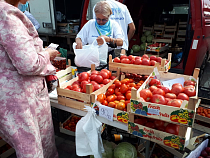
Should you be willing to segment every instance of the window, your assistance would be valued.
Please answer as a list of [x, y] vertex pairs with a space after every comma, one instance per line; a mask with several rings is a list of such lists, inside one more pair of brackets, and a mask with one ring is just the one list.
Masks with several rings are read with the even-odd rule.
[[[188, 14], [189, 6], [188, 4], [185, 4], [181, 5], [173, 5], [173, 10], [168, 13], [170, 14]], [[163, 14], [166, 14], [165, 10], [164, 12], [163, 10]]]

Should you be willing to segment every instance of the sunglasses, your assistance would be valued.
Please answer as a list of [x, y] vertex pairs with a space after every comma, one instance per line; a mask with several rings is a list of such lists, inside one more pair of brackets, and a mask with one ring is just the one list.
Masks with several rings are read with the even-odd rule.
[[98, 22], [102, 21], [103, 22], [107, 22], [108, 20], [109, 19], [104, 19], [96, 18], [97, 23]]

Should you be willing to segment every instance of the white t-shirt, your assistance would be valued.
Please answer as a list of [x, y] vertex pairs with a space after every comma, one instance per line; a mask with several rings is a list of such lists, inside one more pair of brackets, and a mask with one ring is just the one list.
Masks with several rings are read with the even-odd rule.
[[[100, 36], [97, 30], [96, 31], [95, 22], [96, 20], [94, 19], [92, 19], [88, 21], [82, 28], [77, 35], [76, 38], [81, 38], [82, 42], [83, 45], [90, 44], [92, 44], [97, 37]], [[118, 23], [112, 20], [110, 20], [111, 32], [111, 33], [110, 37], [113, 38], [119, 38], [123, 40], [123, 44], [125, 40], [124, 39], [124, 35], [122, 29], [119, 29], [120, 27]], [[109, 51], [114, 50], [109, 48]], [[117, 47], [120, 48], [122, 47]]]
[[[129, 46], [127, 33], [128, 25], [128, 24], [133, 23], [133, 21], [129, 12], [126, 5], [123, 4], [114, 0], [106, 0], [108, 4], [109, 4], [111, 8], [113, 13], [110, 17], [110, 19], [115, 20], [121, 27], [124, 33], [125, 37], [126, 43], [124, 43], [122, 47], [127, 50], [128, 50], [128, 44]], [[93, 12], [93, 19], [95, 19], [96, 18], [94, 10], [95, 6], [94, 5]]]

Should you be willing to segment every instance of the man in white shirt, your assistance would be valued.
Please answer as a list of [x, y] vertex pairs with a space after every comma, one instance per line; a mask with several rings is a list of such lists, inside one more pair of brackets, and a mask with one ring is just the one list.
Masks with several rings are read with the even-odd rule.
[[[124, 50], [120, 53], [125, 53], [125, 50], [128, 51], [129, 42], [133, 36], [135, 32], [135, 26], [132, 19], [128, 9], [127, 6], [121, 3], [114, 0], [106, 0], [106, 1], [110, 6], [112, 10], [112, 16], [111, 14], [110, 19], [115, 20], [121, 27], [125, 36], [125, 41], [122, 47]], [[94, 5], [93, 12], [93, 19], [97, 18], [95, 16], [94, 10], [95, 6]], [[129, 30], [128, 32], [128, 28], [129, 26]]]

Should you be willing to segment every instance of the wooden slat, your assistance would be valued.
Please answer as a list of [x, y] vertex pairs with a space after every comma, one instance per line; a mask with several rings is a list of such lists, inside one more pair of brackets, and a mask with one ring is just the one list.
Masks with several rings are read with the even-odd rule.
[[200, 125], [196, 123], [195, 122], [193, 128], [197, 130], [202, 131], [202, 132], [210, 134], [210, 128]]
[[159, 42], [168, 43], [172, 43], [172, 38], [170, 39], [153, 39], [153, 42], [157, 42], [155, 43]]
[[72, 78], [72, 74], [71, 73], [69, 74], [68, 75], [63, 77], [59, 79], [59, 83], [63, 83], [62, 82], [70, 80]]
[[201, 121], [208, 123], [210, 123], [210, 118], [206, 117], [196, 114], [195, 119]]

